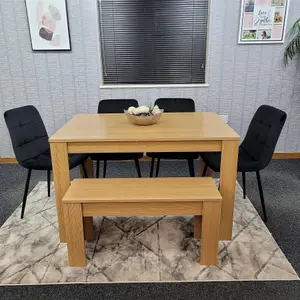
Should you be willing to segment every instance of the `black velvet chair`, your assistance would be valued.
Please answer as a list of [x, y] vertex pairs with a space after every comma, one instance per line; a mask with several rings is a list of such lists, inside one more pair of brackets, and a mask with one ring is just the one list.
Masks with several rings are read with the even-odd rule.
[[[187, 159], [188, 163], [190, 175], [191, 177], [195, 177], [194, 166], [194, 159], [197, 159], [199, 157], [199, 153], [191, 152], [175, 152], [173, 153], [147, 153], [148, 157], [152, 158], [151, 165], [150, 173], [150, 177], [153, 177], [155, 159], [157, 159], [156, 172], [156, 176], [157, 178], [159, 173], [160, 159]], [[194, 100], [187, 98], [160, 98], [155, 101], [155, 105], [159, 105], [159, 108], [164, 109], [164, 113], [173, 112], [195, 112], [195, 105]]]
[[[29, 170], [28, 171], [23, 198], [23, 201], [21, 214], [21, 218], [23, 218], [25, 209], [29, 185], [32, 170], [43, 170], [47, 171], [48, 197], [50, 197], [50, 174], [52, 167], [50, 149], [47, 132], [38, 110], [33, 106], [29, 105], [9, 110], [4, 113], [4, 117], [9, 131], [14, 151], [16, 158], [20, 165]], [[69, 155], [69, 165], [71, 169], [83, 163], [88, 156], [86, 155], [75, 154], [73, 155]], [[86, 171], [84, 171], [86, 177]]]
[[[90, 155], [91, 159], [97, 161], [96, 176], [99, 179], [100, 161], [104, 161], [103, 172], [103, 178], [107, 177], [106, 176], [107, 165], [107, 161], [134, 160], [138, 176], [138, 177], [142, 177], [141, 174], [139, 162], [139, 159], [143, 157], [143, 153], [95, 153]], [[98, 107], [98, 113], [123, 113], [124, 109], [128, 109], [130, 106], [139, 107], [137, 100], [133, 99], [111, 99], [109, 100], [100, 100]]]
[[[259, 191], [263, 212], [264, 221], [267, 221], [267, 217], [261, 181], [260, 175], [260, 171], [267, 167], [271, 160], [279, 137], [287, 117], [286, 113], [276, 108], [266, 105], [262, 105], [257, 110], [249, 126], [246, 136], [239, 148], [238, 167], [238, 172], [242, 172], [243, 186], [243, 196], [246, 197], [246, 172], [256, 172]], [[216, 172], [220, 172], [220, 165], [221, 157], [220, 153], [199, 153], [205, 164], [204, 170], [202, 175], [205, 176], [208, 167]]]

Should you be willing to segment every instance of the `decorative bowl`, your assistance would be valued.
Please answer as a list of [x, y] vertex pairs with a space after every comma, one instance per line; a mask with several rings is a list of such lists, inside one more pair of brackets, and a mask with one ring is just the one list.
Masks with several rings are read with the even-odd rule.
[[130, 114], [127, 110], [124, 110], [125, 113], [129, 122], [135, 125], [143, 126], [147, 126], [156, 124], [160, 118], [163, 112], [163, 109], [160, 110], [162, 111], [158, 114], [152, 115], [143, 114], [139, 115]]

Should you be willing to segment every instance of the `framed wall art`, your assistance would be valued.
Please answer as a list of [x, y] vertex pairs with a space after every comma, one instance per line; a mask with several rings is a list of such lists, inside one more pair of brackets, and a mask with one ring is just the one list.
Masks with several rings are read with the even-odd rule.
[[69, 26], [67, 10], [67, 4], [66, 0], [25, 0], [27, 12], [30, 33], [32, 48], [35, 51], [42, 51], [61, 50], [70, 51], [71, 49]]
[[283, 43], [285, 35], [286, 22], [288, 10], [289, 0], [241, 0], [241, 12], [239, 36], [238, 42], [241, 44], [270, 43]]

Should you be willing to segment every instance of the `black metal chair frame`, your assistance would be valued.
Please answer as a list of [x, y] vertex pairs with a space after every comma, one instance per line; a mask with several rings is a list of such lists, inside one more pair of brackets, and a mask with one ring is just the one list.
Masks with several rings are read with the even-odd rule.
[[[194, 164], [194, 162], [192, 158], [188, 158], [187, 161], [188, 161], [188, 165], [189, 169], [190, 177], [195, 177]], [[155, 161], [156, 159], [155, 157], [152, 157], [151, 161], [150, 172], [150, 176], [148, 177], [153, 177]], [[158, 177], [159, 174], [160, 164], [161, 159], [157, 157], [156, 168], [155, 177]]]
[[[243, 142], [240, 146], [240, 149], [243, 148], [243, 145], [248, 138], [247, 144], [252, 136], [252, 127], [256, 126], [253, 124], [258, 122], [262, 124], [260, 119], [264, 113], [269, 117], [274, 115], [276, 119], [276, 130], [272, 131], [271, 136], [263, 136], [263, 140], [258, 142], [263, 146], [267, 145], [267, 151], [264, 152], [262, 160], [260, 163], [261, 166], [254, 169], [250, 171], [237, 171], [242, 173], [243, 197], [245, 200], [246, 196], [246, 173], [252, 172], [256, 172], [257, 183], [262, 207], [263, 215], [263, 220], [267, 223], [267, 216], [264, 196], [260, 172], [262, 170], [268, 165], [272, 158], [278, 139], [287, 117], [286, 113], [276, 108], [267, 105], [263, 105], [259, 107], [252, 120], [248, 130], [247, 134]], [[205, 164], [202, 176], [205, 176], [208, 168], [208, 164]], [[270, 124], [263, 124], [267, 127], [271, 128]], [[274, 120], [270, 119], [272, 120], [268, 120], [270, 123]], [[266, 141], [268, 138], [268, 144]], [[259, 115], [259, 117], [255, 116]]]
[[[140, 168], [139, 159], [135, 158], [134, 160], [136, 169], [137, 171], [138, 177], [141, 178], [142, 176]], [[100, 174], [100, 160], [96, 160], [96, 177], [99, 178]], [[107, 164], [107, 160], [103, 160], [103, 175], [102, 173], [103, 178], [106, 178]]]
[[[110, 99], [108, 100], [104, 99], [106, 100], [101, 100], [98, 105], [98, 113], [122, 113], [124, 109], [128, 109], [129, 106], [138, 106], [138, 101], [134, 99]], [[139, 160], [138, 158], [134, 158], [135, 165], [137, 172], [138, 177], [142, 177], [141, 171], [140, 168]], [[100, 160], [96, 159], [96, 177], [99, 178], [100, 174]], [[103, 160], [103, 172], [102, 174], [103, 178], [106, 178], [107, 166], [107, 161], [109, 160]], [[110, 104], [110, 105], [114, 103], [117, 107], [116, 109], [111, 109], [110, 107], [106, 107], [106, 103]]]
[[[260, 171], [256, 171], [256, 174], [259, 191], [260, 198], [262, 207], [263, 215], [263, 219], [266, 223], [267, 221], [267, 216], [266, 211], [265, 202], [262, 185], [260, 173]], [[240, 172], [242, 173], [243, 191], [243, 198], [246, 199], [246, 172]], [[206, 164], [203, 170], [202, 177], [205, 177], [207, 172], [208, 167]]]
[[[39, 131], [37, 136], [33, 139], [29, 139], [29, 142], [23, 141], [22, 145], [33, 142], [39, 139], [43, 139], [41, 143], [43, 149], [42, 153], [35, 152], [35, 155], [40, 155], [44, 154], [44, 151], [49, 152], [50, 156], [50, 147], [48, 143], [48, 136], [42, 119], [38, 111], [34, 106], [29, 105], [27, 106], [21, 107], [4, 112], [4, 117], [8, 127], [11, 137], [13, 146], [17, 159], [22, 156], [22, 150], [21, 153], [18, 145], [20, 137], [16, 138], [17, 131], [13, 132], [14, 128], [19, 128], [27, 125], [31, 122], [38, 122], [39, 124], [34, 123], [33, 127], [34, 126], [38, 126]], [[24, 216], [27, 199], [32, 170], [47, 171], [47, 189], [48, 197], [50, 197], [51, 177], [51, 170], [48, 165], [48, 167], [40, 166], [37, 168], [30, 167], [30, 163], [19, 161], [20, 165], [27, 169], [28, 171], [27, 173], [25, 187], [22, 201], [21, 218], [22, 220]], [[12, 124], [11, 121], [15, 119], [11, 118], [8, 118], [8, 113], [14, 112], [17, 114], [23, 114], [26, 118], [26, 112], [31, 113], [35, 117], [34, 121], [29, 119], [24, 121], [22, 120], [25, 124]], [[87, 173], [83, 163], [82, 167], [85, 177], [88, 178]], [[29, 137], [32, 138], [32, 135]], [[19, 120], [18, 118], [15, 120]]]
[[[160, 98], [155, 101], [155, 105], [157, 105], [161, 107], [159, 108], [165, 109], [166, 114], [168, 112], [195, 112], [195, 107], [194, 100], [189, 98]], [[160, 167], [161, 158], [153, 156], [151, 160], [150, 173], [149, 177], [153, 177], [155, 162], [157, 158], [156, 166], [155, 177], [158, 177], [159, 173]], [[178, 107], [174, 109], [175, 108], [168, 109], [166, 110], [161, 103], [166, 103], [166, 101], [178, 101], [178, 103], [183, 103], [183, 100], [186, 104], [188, 102], [190, 107], [188, 109], [184, 109], [184, 105], [179, 105]], [[187, 158], [188, 165], [190, 176], [191, 177], [195, 177], [194, 164], [194, 159], [192, 158]]]

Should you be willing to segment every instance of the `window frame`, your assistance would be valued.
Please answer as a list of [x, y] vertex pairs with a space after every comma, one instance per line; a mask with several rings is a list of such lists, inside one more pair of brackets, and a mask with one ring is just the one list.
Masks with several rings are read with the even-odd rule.
[[212, 12], [211, 5], [213, 0], [208, 0], [208, 6], [207, 27], [206, 42], [205, 73], [205, 83], [200, 84], [140, 84], [105, 84], [104, 81], [103, 74], [102, 51], [101, 41], [100, 34], [100, 26], [101, 22], [100, 17], [98, 11], [98, 1], [100, 0], [95, 0], [96, 6], [97, 15], [96, 30], [98, 39], [97, 43], [98, 55], [98, 67], [100, 83], [99, 88], [102, 89], [120, 89], [129, 88], [133, 89], [140, 88], [196, 88], [194, 87], [202, 88], [206, 88], [210, 87], [208, 80], [208, 75], [210, 66], [209, 61], [210, 51], [210, 44]]

